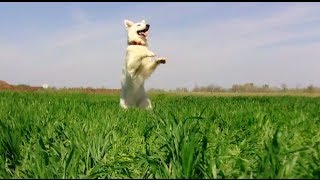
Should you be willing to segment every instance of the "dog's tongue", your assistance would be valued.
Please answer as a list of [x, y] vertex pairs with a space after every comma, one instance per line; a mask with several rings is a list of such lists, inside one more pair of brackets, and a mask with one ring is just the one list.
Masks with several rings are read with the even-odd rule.
[[143, 34], [146, 38], [148, 35], [148, 31], [144, 32], [143, 33]]

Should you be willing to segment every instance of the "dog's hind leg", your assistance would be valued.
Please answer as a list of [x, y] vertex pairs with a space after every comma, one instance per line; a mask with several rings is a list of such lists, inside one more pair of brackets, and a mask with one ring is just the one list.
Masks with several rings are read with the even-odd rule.
[[140, 102], [138, 105], [139, 108], [143, 108], [149, 110], [153, 109], [152, 108], [151, 101], [146, 97], [144, 97]]
[[124, 99], [122, 97], [120, 100], [120, 106], [124, 109], [128, 109], [128, 107]]

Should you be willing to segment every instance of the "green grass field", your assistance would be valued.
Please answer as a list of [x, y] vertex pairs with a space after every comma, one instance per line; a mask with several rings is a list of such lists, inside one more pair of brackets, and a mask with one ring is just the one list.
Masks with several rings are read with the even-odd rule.
[[155, 94], [149, 96], [155, 108], [151, 111], [132, 109], [125, 111], [119, 108], [119, 96], [115, 95], [56, 92], [9, 92], [1, 91], [0, 96], [0, 178], [7, 178], [309, 178], [320, 179], [320, 97], [284, 96], [184, 96], [165, 94]]

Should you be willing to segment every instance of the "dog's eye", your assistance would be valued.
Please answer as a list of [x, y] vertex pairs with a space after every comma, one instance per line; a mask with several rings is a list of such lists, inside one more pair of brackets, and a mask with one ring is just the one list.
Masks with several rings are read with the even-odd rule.
[[141, 24], [137, 24], [137, 26], [141, 26]]

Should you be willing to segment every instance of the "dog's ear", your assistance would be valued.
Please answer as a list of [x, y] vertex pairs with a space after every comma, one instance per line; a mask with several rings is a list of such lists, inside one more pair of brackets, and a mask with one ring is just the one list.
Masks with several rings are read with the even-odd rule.
[[124, 20], [125, 27], [128, 28], [129, 28], [133, 25], [135, 24], [133, 22], [128, 20]]
[[146, 24], [146, 21], [144, 20], [142, 20], [141, 23]]

